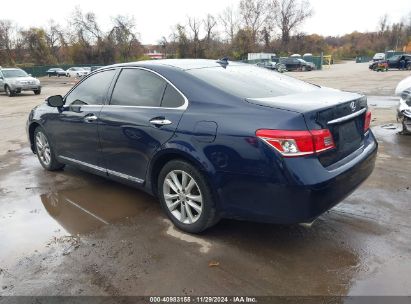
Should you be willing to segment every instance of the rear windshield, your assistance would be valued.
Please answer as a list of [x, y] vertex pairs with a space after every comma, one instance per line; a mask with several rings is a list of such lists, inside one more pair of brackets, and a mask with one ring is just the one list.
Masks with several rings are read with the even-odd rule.
[[16, 69], [17, 70], [3, 70], [2, 72], [4, 77], [7, 78], [25, 77], [29, 76], [28, 75], [25, 71]]
[[259, 98], [274, 97], [284, 95], [301, 93], [318, 89], [316, 86], [276, 72], [245, 64], [243, 65], [228, 65], [226, 69], [217, 67], [206, 68], [187, 70], [187, 72], [215, 87], [235, 96], [242, 98]]

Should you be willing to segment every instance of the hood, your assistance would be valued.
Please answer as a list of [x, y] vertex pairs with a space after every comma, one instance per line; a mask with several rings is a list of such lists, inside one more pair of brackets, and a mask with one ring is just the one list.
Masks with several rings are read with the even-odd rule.
[[361, 94], [346, 92], [328, 88], [321, 88], [316, 90], [301, 93], [265, 98], [249, 98], [246, 100], [250, 103], [273, 108], [277, 108], [301, 113], [324, 109], [350, 101], [364, 97]]

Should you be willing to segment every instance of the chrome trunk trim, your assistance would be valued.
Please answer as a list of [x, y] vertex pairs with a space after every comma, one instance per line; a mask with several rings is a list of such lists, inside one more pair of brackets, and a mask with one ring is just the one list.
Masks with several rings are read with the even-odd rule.
[[361, 109], [361, 110], [351, 114], [335, 119], [328, 122], [326, 123], [329, 125], [331, 125], [343, 122], [359, 116], [367, 111], [367, 108], [366, 108]]

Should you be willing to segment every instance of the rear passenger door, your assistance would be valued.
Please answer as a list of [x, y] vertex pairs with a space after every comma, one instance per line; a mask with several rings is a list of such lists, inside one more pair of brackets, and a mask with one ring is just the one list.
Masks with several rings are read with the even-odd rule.
[[187, 100], [172, 84], [159, 75], [149, 70], [138, 68], [124, 68], [120, 73], [111, 95], [110, 103], [104, 106], [100, 114], [99, 134], [103, 156], [109, 175], [140, 183], [144, 181], [149, 161], [157, 149], [172, 137], [187, 105]]

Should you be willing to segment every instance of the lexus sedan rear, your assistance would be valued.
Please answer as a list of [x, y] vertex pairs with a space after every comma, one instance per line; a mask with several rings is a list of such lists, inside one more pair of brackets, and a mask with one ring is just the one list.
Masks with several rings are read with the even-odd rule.
[[30, 112], [27, 129], [32, 149], [46, 170], [60, 170], [66, 165], [72, 165], [107, 178], [137, 187], [158, 197], [166, 214], [177, 227], [187, 232], [198, 233], [213, 225], [222, 217], [287, 224], [310, 222], [334, 206], [355, 190], [373, 171], [378, 145], [369, 127], [371, 116], [364, 96], [315, 86], [278, 73], [245, 64], [220, 60], [161, 60], [114, 65], [100, 69], [87, 76], [64, 96], [53, 96]]

